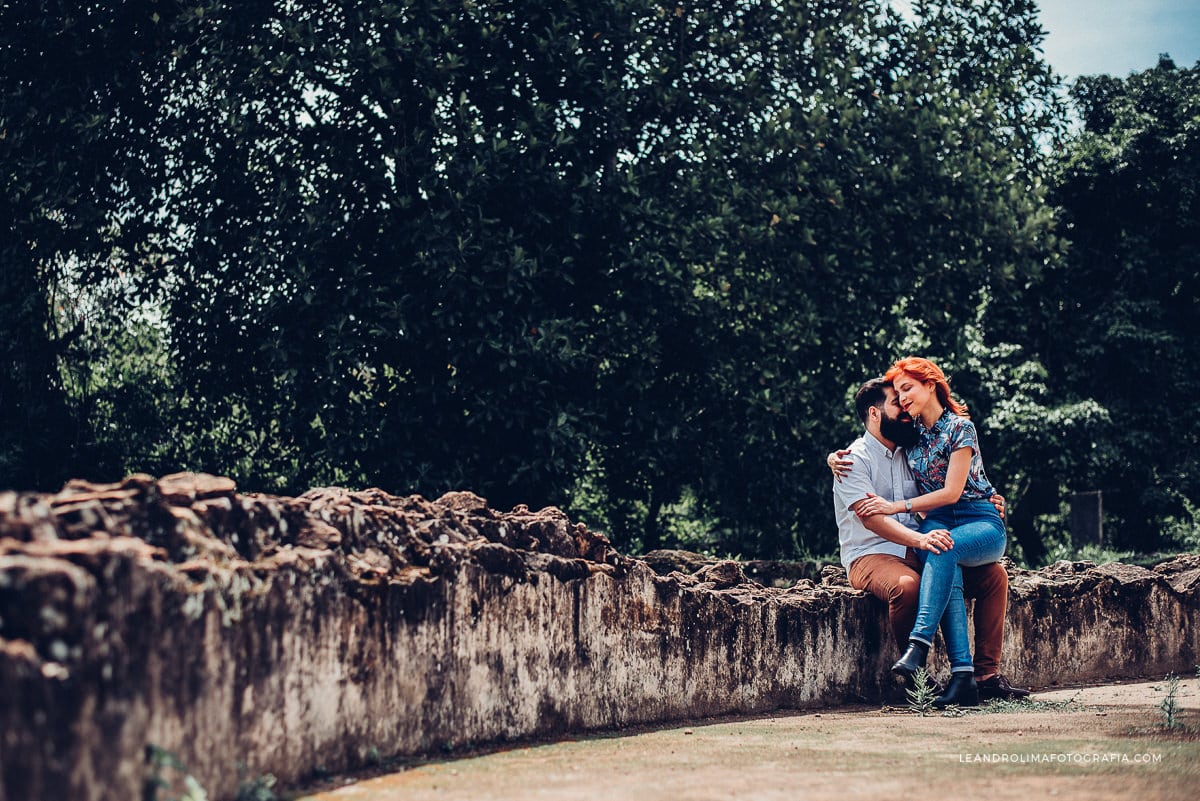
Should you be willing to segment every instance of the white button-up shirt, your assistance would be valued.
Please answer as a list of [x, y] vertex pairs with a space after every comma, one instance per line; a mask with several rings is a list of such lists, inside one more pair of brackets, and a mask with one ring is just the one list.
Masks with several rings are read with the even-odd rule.
[[[905, 546], [886, 540], [866, 528], [850, 507], [871, 493], [888, 501], [906, 500], [918, 496], [916, 482], [903, 449], [888, 450], [875, 436], [868, 432], [850, 444], [850, 458], [854, 463], [850, 473], [839, 482], [835, 479], [833, 483], [834, 509], [839, 531], [840, 556], [843, 565], [848, 571], [854, 560], [864, 555], [874, 553], [894, 554], [902, 558], [905, 554]], [[917, 530], [919, 524], [910, 514], [901, 513], [893, 517], [910, 529]]]

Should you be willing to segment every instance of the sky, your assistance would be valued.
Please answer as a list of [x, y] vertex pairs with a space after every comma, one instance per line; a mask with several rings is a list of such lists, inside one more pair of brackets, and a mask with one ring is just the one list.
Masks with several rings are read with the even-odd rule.
[[1179, 67], [1192, 67], [1200, 58], [1200, 0], [1038, 0], [1042, 25], [1048, 34], [1042, 45], [1046, 59], [1055, 70], [1068, 79], [1090, 74], [1105, 73], [1120, 77], [1156, 66], [1160, 53], [1168, 53]]
[[[1179, 67], [1193, 67], [1200, 58], [1200, 0], [1036, 0], [1040, 10], [1040, 20], [1048, 35], [1042, 43], [1046, 61], [1062, 76], [1069, 81], [1082, 75], [1104, 73], [1124, 78], [1131, 72], [1152, 68], [1157, 64], [1160, 53], [1168, 53]], [[909, 0], [889, 0], [894, 7], [905, 13], [911, 8]]]

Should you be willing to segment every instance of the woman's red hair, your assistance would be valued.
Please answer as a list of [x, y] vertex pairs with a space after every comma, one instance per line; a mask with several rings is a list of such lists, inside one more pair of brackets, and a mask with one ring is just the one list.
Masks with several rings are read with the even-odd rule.
[[909, 357], [896, 361], [884, 376], [886, 382], [893, 383], [905, 372], [922, 383], [933, 381], [936, 396], [943, 407], [947, 408], [960, 417], [969, 418], [967, 406], [952, 397], [948, 381], [943, 371], [930, 360], [918, 357]]

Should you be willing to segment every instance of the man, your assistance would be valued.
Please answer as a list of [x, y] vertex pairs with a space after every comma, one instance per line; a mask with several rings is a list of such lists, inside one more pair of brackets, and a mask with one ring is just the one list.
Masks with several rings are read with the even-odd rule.
[[[887, 603], [894, 638], [903, 651], [917, 615], [921, 565], [914, 553], [918, 550], [937, 552], [954, 547], [948, 532], [942, 530], [924, 534], [918, 531], [918, 521], [911, 515], [874, 515], [861, 520], [856, 513], [857, 505], [873, 494], [891, 502], [916, 497], [918, 492], [904, 449], [915, 444], [919, 433], [911, 417], [901, 409], [892, 386], [880, 377], [864, 383], [855, 395], [855, 408], [867, 431], [845, 451], [830, 455], [829, 465], [834, 471], [833, 497], [839, 532], [841, 560], [847, 570], [851, 586], [870, 592]], [[975, 599], [974, 617], [975, 631], [974, 667], [980, 700], [995, 698], [1015, 699], [1029, 697], [1029, 690], [1013, 687], [999, 671], [1008, 588], [1007, 572], [998, 562], [977, 567], [962, 567], [964, 597]], [[1003, 498], [994, 495], [992, 500], [1003, 515]], [[838, 461], [844, 453], [850, 461]]]

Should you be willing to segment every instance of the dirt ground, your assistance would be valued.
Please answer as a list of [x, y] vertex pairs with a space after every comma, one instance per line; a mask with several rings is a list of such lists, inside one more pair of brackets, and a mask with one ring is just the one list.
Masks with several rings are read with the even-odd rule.
[[1177, 695], [1183, 728], [1167, 731], [1160, 705], [1168, 692], [1165, 681], [1060, 689], [1036, 693], [1031, 704], [995, 704], [957, 715], [936, 713], [923, 717], [905, 709], [860, 706], [739, 718], [725, 718], [561, 740], [408, 765], [391, 773], [361, 780], [336, 776], [302, 797], [306, 801], [416, 801], [453, 798], [492, 800], [515, 799], [675, 801], [717, 799], [855, 799], [966, 797], [1005, 799], [1049, 798], [1084, 801], [1103, 799], [1197, 799], [1200, 795], [1200, 679], [1182, 679]]

